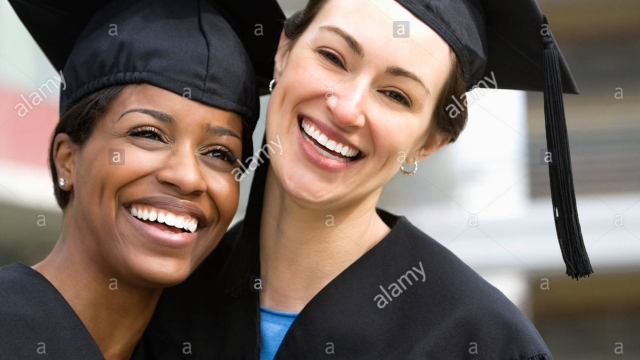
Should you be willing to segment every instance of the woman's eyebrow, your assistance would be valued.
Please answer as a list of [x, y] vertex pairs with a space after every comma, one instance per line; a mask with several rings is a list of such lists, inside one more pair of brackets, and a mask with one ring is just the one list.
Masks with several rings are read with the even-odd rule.
[[[122, 113], [116, 122], [120, 120], [124, 115], [135, 112], [144, 114], [149, 115], [158, 120], [164, 123], [172, 125], [176, 123], [175, 118], [169, 114], [156, 110], [141, 108], [133, 108], [135, 109], [130, 109]], [[231, 136], [242, 140], [242, 138], [235, 132], [222, 126], [214, 125], [208, 123], [203, 125], [203, 131], [207, 132], [219, 137], [226, 136]]]
[[424, 88], [428, 95], [432, 95], [427, 87], [416, 74], [412, 72], [402, 68], [395, 66], [390, 66], [386, 69], [385, 73], [391, 76], [401, 77], [405, 77], [415, 81], [417, 82]]
[[242, 141], [242, 138], [235, 132], [227, 128], [221, 126], [209, 124], [204, 124], [203, 126], [203, 130], [214, 135], [219, 137], [226, 136], [231, 136], [236, 138]]
[[116, 123], [124, 116], [130, 113], [136, 112], [145, 114], [149, 115], [162, 122], [168, 124], [172, 124], [176, 122], [175, 118], [169, 114], [160, 111], [142, 108], [133, 108], [135, 109], [130, 109], [122, 113], [116, 121]]
[[[330, 25], [325, 25], [320, 27], [320, 29], [330, 31], [342, 37], [345, 41], [351, 50], [357, 55], [362, 58], [364, 56], [364, 52], [362, 47], [360, 43], [352, 36], [344, 30], [338, 27]], [[394, 66], [387, 67], [386, 73], [391, 76], [404, 77], [408, 78], [417, 82], [424, 88], [428, 95], [432, 94], [429, 89], [419, 77], [414, 73], [402, 68]]]
[[325, 25], [320, 27], [320, 29], [327, 30], [332, 32], [340, 36], [344, 39], [351, 50], [357, 55], [362, 58], [364, 55], [363, 49], [360, 43], [352, 36], [348, 32], [338, 27], [329, 25]]

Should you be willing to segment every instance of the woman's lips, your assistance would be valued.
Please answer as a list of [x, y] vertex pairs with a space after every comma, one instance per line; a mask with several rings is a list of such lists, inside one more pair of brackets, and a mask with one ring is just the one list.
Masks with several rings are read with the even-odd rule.
[[321, 150], [332, 155], [336, 160], [352, 161], [360, 154], [360, 151], [356, 149], [331, 138], [313, 125], [307, 120], [301, 117], [300, 124], [306, 138], [315, 140], [313, 143]]
[[166, 210], [157, 208], [150, 205], [142, 204], [134, 204], [136, 203], [130, 205], [128, 209], [131, 214], [141, 220], [148, 221], [153, 224], [157, 223], [162, 224], [166, 224], [166, 226], [184, 230], [186, 231], [195, 232], [198, 227], [198, 218], [193, 218], [187, 214], [176, 214]]
[[[307, 134], [311, 137], [317, 140], [323, 135], [327, 138], [320, 141], [325, 148], [330, 141], [334, 141], [336, 147], [339, 143], [344, 147], [337, 152], [341, 155], [347, 157], [355, 157], [353, 156], [363, 157], [364, 155], [360, 149], [351, 142], [337, 130], [319, 120], [313, 118], [304, 114], [298, 114], [298, 123], [302, 128], [306, 122], [307, 128], [302, 130], [307, 130]], [[312, 127], [314, 131], [309, 131], [308, 127]], [[313, 135], [317, 131], [317, 137]], [[336, 148], [328, 149], [334, 151]], [[351, 150], [350, 152], [344, 148], [347, 148]], [[342, 150], [346, 151], [342, 154]]]
[[[207, 226], [207, 217], [202, 209], [197, 205], [189, 201], [165, 195], [155, 195], [134, 199], [123, 206], [131, 211], [134, 207], [138, 210], [147, 210], [148, 212], [155, 211], [157, 216], [160, 216], [162, 212], [166, 215], [170, 213], [174, 215], [176, 219], [180, 217], [191, 220], [196, 221], [198, 227], [203, 227]], [[134, 214], [135, 216], [139, 214]]]
[[170, 228], [169, 226], [155, 222], [146, 222], [135, 217], [125, 207], [121, 207], [122, 211], [126, 212], [125, 216], [135, 229], [143, 235], [147, 239], [160, 245], [178, 248], [182, 248], [190, 246], [194, 243], [199, 233], [197, 232], [182, 231], [174, 227]]
[[[298, 142], [302, 152], [309, 161], [317, 166], [330, 171], [340, 171], [355, 165], [363, 158], [360, 151], [356, 150], [355, 156], [351, 158], [342, 155], [330, 150], [318, 143], [318, 141], [307, 135], [301, 123], [306, 119], [302, 116], [299, 120], [299, 125]], [[355, 153], [351, 152], [352, 156]]]

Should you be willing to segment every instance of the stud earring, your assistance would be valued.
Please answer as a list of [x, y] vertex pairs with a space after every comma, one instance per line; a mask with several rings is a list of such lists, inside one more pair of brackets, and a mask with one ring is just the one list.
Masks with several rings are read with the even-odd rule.
[[273, 78], [269, 84], [269, 91], [272, 92], [276, 84], [275, 78], [274, 80]]
[[400, 170], [402, 174], [406, 176], [410, 176], [414, 175], [417, 171], [418, 169], [418, 165], [417, 161], [414, 161], [413, 165], [413, 169], [410, 171], [406, 171], [404, 168], [404, 163], [401, 167]]
[[59, 187], [63, 189], [64, 189], [65, 185], [66, 187], [67, 180], [61, 177], [60, 179], [59, 177]]

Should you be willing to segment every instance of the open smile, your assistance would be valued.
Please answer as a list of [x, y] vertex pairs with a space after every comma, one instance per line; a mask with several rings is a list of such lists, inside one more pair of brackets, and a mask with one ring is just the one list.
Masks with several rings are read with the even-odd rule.
[[175, 214], [166, 210], [157, 208], [144, 204], [132, 204], [128, 209], [132, 216], [136, 217], [140, 220], [154, 225], [159, 225], [157, 227], [166, 231], [178, 233], [188, 231], [192, 233], [196, 231], [198, 226], [198, 220], [193, 218], [189, 215]]
[[307, 157], [318, 165], [333, 170], [340, 170], [345, 168], [362, 159], [364, 155], [361, 151], [351, 144], [344, 140], [324, 127], [304, 116], [300, 115], [298, 118], [298, 123], [302, 140], [303, 151]]
[[183, 208], [179, 206], [179, 202], [174, 203], [166, 198], [152, 197], [138, 200], [122, 207], [122, 209], [132, 225], [146, 238], [151, 241], [158, 244], [171, 247], [179, 248], [191, 246], [195, 242], [200, 230], [206, 226], [206, 221], [202, 213], [192, 207], [187, 206]]

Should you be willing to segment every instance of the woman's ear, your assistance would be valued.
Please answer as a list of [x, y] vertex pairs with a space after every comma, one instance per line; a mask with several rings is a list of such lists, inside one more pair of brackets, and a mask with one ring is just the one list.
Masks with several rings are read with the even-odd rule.
[[70, 137], [65, 133], [60, 133], [55, 136], [53, 147], [53, 160], [56, 167], [58, 178], [64, 178], [66, 182], [65, 190], [69, 191], [72, 186], [73, 186], [76, 172], [75, 153], [79, 147], [71, 141]]
[[444, 135], [437, 131], [432, 131], [429, 135], [424, 145], [416, 151], [416, 153], [411, 158], [415, 161], [419, 162], [427, 157], [442, 147], [449, 143], [451, 139], [451, 135]]
[[275, 56], [274, 79], [278, 81], [282, 73], [286, 67], [289, 54], [291, 49], [291, 45], [292, 41], [286, 37], [284, 29], [282, 30], [277, 51]]

